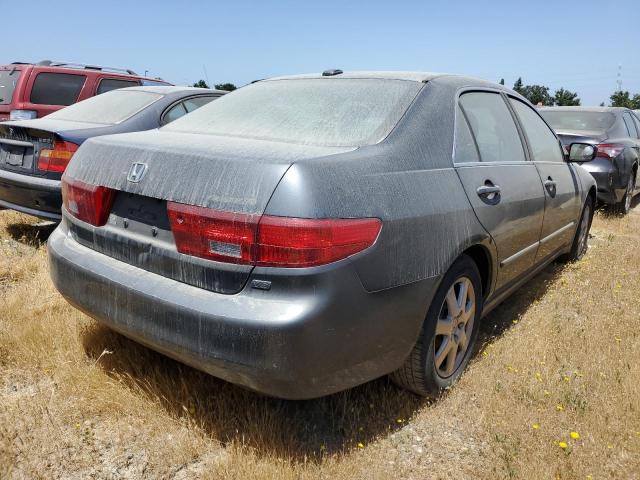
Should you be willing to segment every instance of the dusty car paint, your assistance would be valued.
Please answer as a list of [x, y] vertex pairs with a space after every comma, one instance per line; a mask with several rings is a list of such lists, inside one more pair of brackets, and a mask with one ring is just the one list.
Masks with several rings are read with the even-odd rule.
[[[427, 309], [443, 275], [464, 251], [482, 263], [484, 309], [485, 313], [556, 257], [570, 250], [584, 203], [596, 183], [582, 167], [562, 162], [544, 175], [558, 177], [558, 191], [547, 192], [539, 173], [547, 167], [532, 160], [523, 135], [526, 162], [514, 165], [454, 162], [457, 98], [466, 91], [484, 90], [522, 100], [516, 93], [487, 82], [458, 76], [411, 73], [345, 73], [341, 78], [391, 79], [421, 83], [419, 92], [397, 125], [382, 142], [357, 148], [323, 147], [161, 131], [101, 138], [87, 142], [73, 159], [66, 174], [75, 179], [119, 190], [118, 198], [129, 196], [133, 206], [143, 197], [248, 213], [301, 218], [379, 218], [383, 226], [374, 245], [352, 257], [322, 266], [306, 268], [255, 267], [202, 260], [176, 253], [172, 237], [159, 212], [151, 220], [126, 218], [126, 214], [113, 209], [107, 225], [95, 228], [64, 212], [62, 223], [49, 240], [50, 271], [56, 286], [69, 301], [98, 320], [140, 342], [219, 377], [271, 395], [288, 398], [310, 398], [338, 391], [398, 369], [416, 342]], [[493, 209], [474, 198], [476, 189], [493, 176], [500, 176], [504, 208]], [[139, 183], [127, 182], [127, 171], [134, 162], [146, 163], [148, 171]], [[106, 158], [113, 165], [110, 169], [99, 168]], [[133, 247], [135, 255], [122, 254]], [[324, 81], [340, 82], [338, 76]]]

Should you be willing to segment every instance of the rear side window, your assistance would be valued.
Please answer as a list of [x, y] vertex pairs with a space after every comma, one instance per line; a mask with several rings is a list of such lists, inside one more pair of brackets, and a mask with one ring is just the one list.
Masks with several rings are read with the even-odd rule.
[[211, 96], [203, 96], [201, 97], [196, 97], [188, 99], [184, 101], [184, 105], [187, 112], [191, 112], [207, 104], [215, 98]]
[[489, 92], [471, 92], [462, 95], [459, 102], [473, 133], [482, 162], [525, 162], [523, 146], [513, 119], [501, 95]]
[[82, 75], [55, 73], [39, 73], [34, 82], [31, 93], [30, 100], [33, 104], [56, 105], [70, 105], [75, 103], [86, 80], [86, 76]]
[[97, 94], [100, 94], [117, 89], [131, 87], [139, 86], [141, 84], [139, 82], [135, 81], [116, 79], [112, 79], [106, 78], [100, 81], [97, 91]]
[[176, 120], [182, 116], [186, 115], [187, 111], [185, 109], [183, 102], [180, 102], [169, 109], [163, 116], [161, 122], [162, 125], [165, 125]]
[[564, 160], [558, 140], [544, 121], [529, 106], [518, 100], [511, 98], [509, 99], [516, 112], [524, 129], [533, 157], [533, 161], [548, 161], [562, 163]]
[[454, 162], [458, 163], [479, 162], [479, 157], [478, 152], [473, 138], [469, 129], [468, 123], [462, 110], [458, 107], [456, 114], [455, 148], [454, 157]]
[[0, 104], [10, 104], [12, 101], [13, 94], [19, 78], [21, 74], [21, 70], [13, 69], [11, 70], [4, 70], [0, 71]]
[[634, 138], [638, 138], [638, 132], [637, 132], [633, 121], [630, 114], [626, 112], [623, 115], [623, 119], [626, 126], [626, 128], [630, 136]]

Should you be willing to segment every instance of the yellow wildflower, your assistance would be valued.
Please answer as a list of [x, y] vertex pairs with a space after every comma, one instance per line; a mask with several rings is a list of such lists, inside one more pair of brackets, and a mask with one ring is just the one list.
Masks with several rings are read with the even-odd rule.
[[532, 426], [533, 429], [536, 430], [540, 428], [540, 424], [538, 423], [534, 423]]
[[578, 432], [574, 431], [573, 431], [571, 432], [570, 433], [570, 437], [574, 440], [579, 440], [580, 438], [580, 434]]
[[364, 448], [364, 444], [362, 442], [358, 442], [357, 445], [357, 447], [361, 449]]
[[556, 406], [556, 410], [562, 412], [560, 411], [564, 411], [564, 406], [561, 404], [559, 404]]
[[560, 441], [559, 443], [558, 441], [558, 446], [562, 449], [564, 450], [568, 448], [568, 444], [564, 441]]

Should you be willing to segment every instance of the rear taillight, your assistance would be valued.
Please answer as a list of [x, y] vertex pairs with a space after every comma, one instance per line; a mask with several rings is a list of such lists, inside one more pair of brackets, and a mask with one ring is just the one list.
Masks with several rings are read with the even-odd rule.
[[325, 264], [340, 260], [366, 249], [375, 243], [383, 223], [378, 218], [346, 219], [311, 219], [239, 214], [168, 202], [168, 213], [178, 252], [229, 263], [279, 267], [307, 267]]
[[115, 195], [115, 191], [106, 187], [92, 185], [70, 178], [63, 176], [62, 181], [62, 190], [63, 204], [66, 210], [77, 219], [95, 226], [101, 226], [105, 224], [109, 216]]
[[72, 157], [79, 147], [79, 145], [70, 142], [55, 140], [51, 149], [41, 149], [38, 159], [38, 170], [59, 173], [63, 173]]
[[625, 150], [625, 146], [620, 144], [597, 144], [597, 157], [601, 157], [611, 159], [616, 157]]

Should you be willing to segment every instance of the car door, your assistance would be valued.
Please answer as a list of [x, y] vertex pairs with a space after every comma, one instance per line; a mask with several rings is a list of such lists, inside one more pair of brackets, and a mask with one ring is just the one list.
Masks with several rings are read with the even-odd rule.
[[580, 197], [580, 184], [575, 170], [575, 166], [565, 161], [561, 143], [551, 129], [534, 109], [522, 101], [510, 96], [509, 101], [514, 110], [522, 128], [529, 150], [530, 156], [538, 171], [544, 188], [545, 200], [545, 210], [539, 249], [536, 258], [536, 262], [544, 260], [571, 244], [573, 240], [582, 208]]
[[454, 165], [476, 215], [483, 226], [493, 238], [498, 254], [497, 288], [505, 286], [533, 267], [541, 231], [544, 211], [544, 197], [543, 188], [535, 165], [527, 159], [524, 146], [512, 114], [507, 105], [505, 97], [497, 91], [475, 91], [463, 92], [459, 98], [456, 117], [456, 133]]

